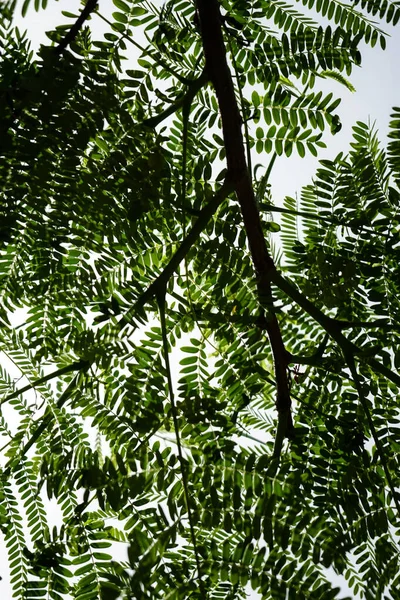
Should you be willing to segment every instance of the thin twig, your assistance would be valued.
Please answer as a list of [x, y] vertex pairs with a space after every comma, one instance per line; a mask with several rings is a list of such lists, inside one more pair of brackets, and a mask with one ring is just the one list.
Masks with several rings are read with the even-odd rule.
[[50, 380], [63, 375], [72, 371], [80, 370], [88, 367], [90, 362], [82, 360], [77, 362], [73, 363], [62, 368], [52, 372], [47, 375], [37, 379], [23, 387], [16, 390], [4, 398], [0, 400], [0, 406], [5, 403], [32, 389], [34, 389], [44, 383]]

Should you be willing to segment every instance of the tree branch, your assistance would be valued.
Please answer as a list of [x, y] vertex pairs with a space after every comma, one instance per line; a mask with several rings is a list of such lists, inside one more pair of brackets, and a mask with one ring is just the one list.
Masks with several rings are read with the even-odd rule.
[[73, 363], [62, 368], [52, 372], [45, 376], [37, 379], [23, 387], [16, 390], [1, 400], [0, 401], [0, 406], [5, 403], [32, 389], [34, 389], [43, 383], [55, 378], [63, 375], [72, 371], [75, 371], [87, 368], [89, 365], [88, 361], [81, 360], [77, 362]]
[[267, 331], [273, 353], [277, 391], [278, 428], [274, 452], [274, 457], [279, 457], [284, 437], [293, 435], [290, 392], [287, 370], [287, 355], [283, 342], [278, 320], [274, 311], [271, 284], [271, 275], [276, 269], [272, 258], [269, 254], [263, 232], [260, 217], [246, 160], [242, 131], [242, 120], [237, 103], [231, 73], [227, 63], [226, 52], [221, 26], [222, 20], [218, 0], [197, 0], [198, 11], [207, 72], [216, 92], [221, 117], [228, 172], [233, 182], [242, 215], [257, 280], [258, 296], [261, 305], [266, 309]]
[[139, 297], [132, 308], [126, 313], [120, 323], [121, 327], [128, 325], [135, 312], [141, 309], [146, 303], [150, 301], [161, 291], [165, 288], [169, 280], [175, 272], [201, 234], [220, 205], [233, 190], [233, 186], [229, 178], [226, 178], [223, 184], [206, 206], [201, 210], [198, 218], [186, 237], [161, 273]]
[[174, 429], [176, 440], [185, 500], [188, 517], [191, 539], [196, 562], [199, 585], [203, 599], [206, 595], [202, 578], [202, 573], [200, 557], [196, 536], [195, 525], [191, 503], [191, 497], [189, 488], [188, 475], [186, 468], [187, 463], [184, 458], [181, 439], [176, 402], [174, 396], [169, 355], [165, 309], [166, 299], [165, 301], [166, 292], [165, 287], [162, 292], [157, 293], [157, 300], [159, 308], [163, 345], [163, 351], [168, 384], [168, 393], [171, 406]]
[[[6, 465], [4, 471], [11, 469], [14, 461], [19, 460], [26, 455], [29, 450], [37, 441], [41, 435], [49, 426], [53, 418], [52, 412], [46, 412], [37, 422], [37, 428], [32, 434], [30, 438], [22, 449], [19, 455], [9, 460]], [[77, 372], [73, 378], [59, 398], [57, 402], [57, 408], [61, 409], [66, 402], [71, 396], [78, 383], [81, 373]]]
[[59, 55], [73, 42], [81, 29], [86, 20], [90, 17], [91, 13], [96, 9], [98, 4], [98, 0], [88, 0], [84, 8], [79, 16], [76, 21], [68, 32], [55, 49], [55, 53]]
[[348, 323], [344, 321], [344, 327], [341, 327], [341, 321], [326, 315], [305, 296], [296, 287], [293, 283], [283, 277], [279, 272], [275, 270], [272, 275], [272, 280], [275, 285], [304, 310], [323, 328], [338, 345], [342, 351], [344, 356], [353, 356], [365, 362], [376, 372], [382, 375], [400, 387], [400, 376], [384, 365], [372, 357], [363, 355], [362, 349], [348, 339], [343, 335], [341, 330], [347, 327]]
[[190, 82], [186, 93], [182, 94], [180, 98], [176, 100], [173, 104], [160, 113], [146, 119], [139, 123], [138, 126], [155, 127], [171, 115], [175, 113], [187, 103], [191, 104], [192, 101], [198, 92], [208, 81], [207, 75], [205, 69], [197, 79]]

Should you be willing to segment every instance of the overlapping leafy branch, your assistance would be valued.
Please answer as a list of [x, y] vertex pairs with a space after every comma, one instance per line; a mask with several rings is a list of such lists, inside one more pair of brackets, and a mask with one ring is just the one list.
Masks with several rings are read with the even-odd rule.
[[[14, 1], [1, 4], [0, 109], [0, 273], [2, 353], [9, 358], [1, 370], [3, 454], [0, 525], [9, 554], [10, 579], [15, 597], [90, 598], [242, 598], [252, 586], [263, 598], [335, 598], [341, 595], [329, 580], [328, 567], [345, 576], [352, 591], [368, 598], [397, 597], [399, 504], [398, 422], [399, 254], [399, 109], [395, 109], [387, 152], [380, 147], [375, 129], [357, 122], [351, 154], [322, 162], [312, 185], [277, 208], [268, 194], [268, 172], [256, 182], [250, 154], [316, 153], [325, 130], [339, 131], [338, 99], [317, 90], [319, 78], [332, 78], [352, 89], [347, 77], [360, 61], [359, 42], [386, 44], [375, 17], [397, 24], [400, 6], [389, 1], [348, 5], [330, 0], [302, 3], [335, 23], [325, 28], [290, 4], [264, 1], [208, 3], [168, 2], [164, 4], [116, 0], [111, 22], [91, 0], [70, 24], [48, 34], [53, 43], [32, 56], [26, 36], [11, 27]], [[276, 387], [278, 412], [289, 414], [279, 395], [283, 384], [293, 404], [294, 432], [285, 428], [274, 447]], [[89, 17], [110, 23], [102, 42], [91, 36]], [[278, 271], [272, 248], [280, 226], [284, 258]], [[60, 520], [53, 529], [46, 496], [59, 508]], [[219, 87], [222, 79], [233, 87], [230, 95]], [[218, 52], [209, 54], [218, 37]], [[36, 10], [48, 4], [34, 0]], [[127, 48], [140, 52], [133, 59]]]

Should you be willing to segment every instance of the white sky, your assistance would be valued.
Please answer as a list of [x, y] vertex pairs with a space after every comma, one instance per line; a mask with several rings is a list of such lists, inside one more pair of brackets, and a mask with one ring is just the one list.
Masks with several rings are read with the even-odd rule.
[[[356, 120], [366, 121], [376, 121], [380, 139], [385, 143], [392, 106], [400, 105], [400, 80], [398, 66], [400, 54], [400, 23], [396, 30], [388, 26], [382, 26], [392, 37], [388, 39], [387, 48], [384, 53], [377, 45], [374, 49], [364, 49], [362, 67], [354, 70], [351, 81], [357, 90], [354, 94], [329, 79], [327, 87], [343, 100], [337, 111], [340, 115], [344, 127], [334, 138], [327, 131], [324, 140], [329, 148], [319, 152], [319, 158], [334, 158], [338, 152], [348, 150], [351, 137], [351, 129]], [[276, 162], [272, 174], [271, 182], [274, 201], [279, 204], [285, 195], [294, 196], [303, 185], [309, 184], [319, 160], [309, 156], [301, 160], [294, 151], [290, 159], [281, 156]], [[62, 22], [61, 10], [66, 10], [76, 14], [80, 9], [80, 0], [50, 0], [46, 10], [36, 13], [33, 8], [34, 0], [31, 0], [31, 6], [25, 19], [18, 15], [15, 21], [21, 30], [27, 29], [35, 51], [41, 43], [46, 42], [45, 32]], [[12, 599], [11, 590], [7, 581], [6, 557], [2, 543], [0, 549], [0, 569], [3, 580], [0, 584], [0, 592], [4, 600]], [[94, 14], [90, 24], [98, 37], [109, 28]], [[106, 17], [116, 10], [111, 0], [99, 0], [100, 10]], [[254, 155], [253, 164], [260, 163], [264, 155]], [[260, 598], [253, 591], [248, 598]], [[131, 63], [127, 68], [134, 68], [134, 54]], [[299, 10], [306, 10], [301, 3]], [[337, 585], [344, 583], [337, 580]]]
[[328, 134], [324, 136], [324, 140], [327, 145], [327, 149], [319, 151], [319, 159], [306, 156], [305, 160], [295, 157], [293, 152], [291, 159], [279, 158], [274, 168], [272, 174], [273, 195], [276, 201], [286, 195], [293, 195], [304, 185], [309, 184], [320, 159], [327, 158], [333, 159], [340, 151], [348, 151], [351, 138], [351, 130], [356, 121], [375, 122], [379, 132], [378, 136], [381, 141], [386, 143], [390, 117], [392, 106], [400, 106], [400, 79], [399, 75], [400, 41], [400, 25], [396, 28], [382, 27], [392, 35], [388, 40], [385, 53], [377, 46], [373, 49], [365, 48], [363, 52], [363, 59], [361, 68], [355, 68], [350, 79], [357, 91], [353, 93], [335, 82], [329, 81], [330, 88], [337, 97], [342, 97], [342, 102], [337, 109], [343, 125], [342, 130], [334, 136]]

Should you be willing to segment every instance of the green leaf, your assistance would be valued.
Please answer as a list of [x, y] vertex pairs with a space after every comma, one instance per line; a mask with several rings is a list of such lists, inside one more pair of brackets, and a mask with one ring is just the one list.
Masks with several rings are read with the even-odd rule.
[[25, 17], [31, 0], [24, 0], [24, 2], [22, 6], [21, 13], [23, 17]]
[[297, 141], [296, 144], [296, 148], [299, 155], [302, 159], [305, 155], [305, 149], [304, 145], [301, 141]]
[[123, 13], [119, 12], [115, 12], [111, 14], [116, 22], [117, 21], [119, 23], [126, 24], [128, 21], [128, 17]]
[[261, 103], [261, 99], [257, 92], [254, 90], [253, 89], [252, 96], [252, 102], [255, 108], [259, 107]]
[[112, 0], [114, 5], [120, 10], [124, 12], [129, 13], [130, 11], [130, 7], [127, 3], [122, 0]]

